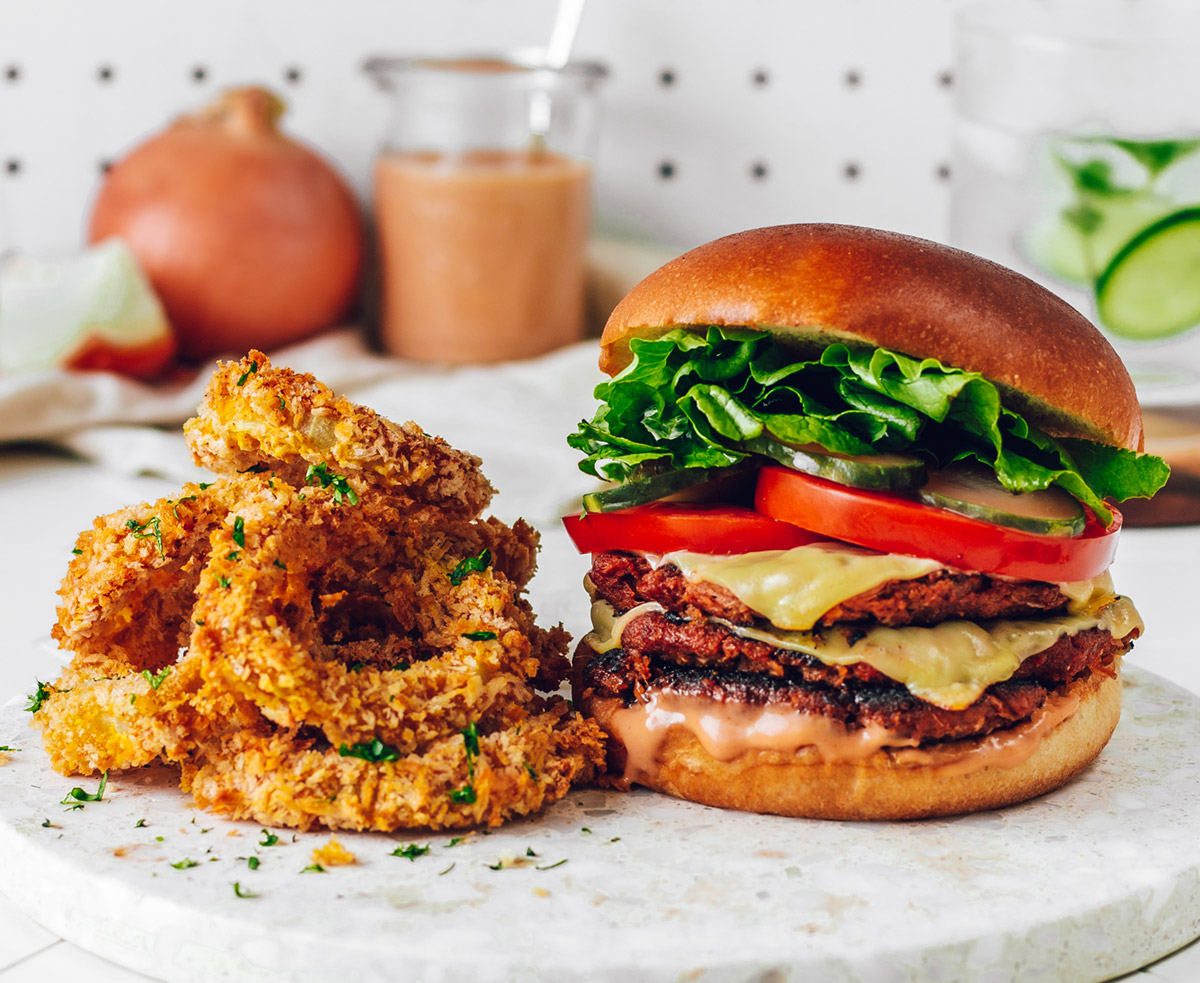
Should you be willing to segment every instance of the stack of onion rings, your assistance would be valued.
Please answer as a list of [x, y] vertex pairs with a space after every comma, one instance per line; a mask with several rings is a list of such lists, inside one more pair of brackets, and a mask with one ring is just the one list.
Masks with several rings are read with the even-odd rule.
[[266, 824], [380, 830], [490, 825], [537, 810], [595, 772], [603, 761], [603, 735], [553, 693], [568, 673], [566, 632], [539, 628], [522, 593], [534, 570], [538, 536], [529, 525], [479, 518], [493, 494], [475, 459], [422, 432], [415, 424], [396, 425], [337, 396], [310, 377], [272, 367], [263, 353], [252, 352], [242, 362], [219, 365], [197, 417], [185, 427], [196, 460], [222, 476], [211, 483], [186, 485], [177, 496], [102, 516], [80, 536], [62, 588], [55, 638], [74, 658], [33, 716], [55, 769], [70, 774], [118, 770], [161, 760], [180, 765], [182, 783], [203, 807]]

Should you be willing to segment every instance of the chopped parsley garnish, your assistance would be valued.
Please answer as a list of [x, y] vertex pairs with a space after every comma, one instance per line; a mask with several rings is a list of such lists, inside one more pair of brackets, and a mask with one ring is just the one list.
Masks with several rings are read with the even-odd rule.
[[418, 857], [430, 853], [431, 849], [429, 845], [419, 845], [415, 843], [411, 843], [401, 846], [399, 846], [388, 855], [392, 856], [405, 858], [414, 861]]
[[224, 589], [229, 589], [231, 585], [231, 579], [222, 575], [218, 575], [217, 579], [220, 587]]
[[318, 863], [313, 863], [302, 869], [299, 873], [314, 872], [325, 872], [324, 867]]
[[561, 866], [567, 862], [567, 857], [561, 860], [551, 864], [536, 867], [536, 869], [540, 871], [549, 870]]
[[462, 836], [456, 836], [452, 838], [447, 845], [447, 847], [453, 847], [467, 840], [469, 835], [470, 834]]
[[478, 555], [469, 557], [459, 562], [450, 575], [449, 579], [453, 586], [459, 586], [470, 572], [480, 572], [486, 570], [491, 562], [491, 554], [489, 549], [485, 548]]
[[42, 706], [55, 690], [47, 684], [37, 680], [37, 687], [34, 694], [29, 696], [27, 705], [25, 709], [29, 712], [34, 713], [38, 712]]
[[441, 871], [440, 871], [438, 876], [442, 876], [448, 873], [453, 870], [457, 863], [453, 862], [450, 865]]
[[47, 828], [61, 828], [56, 824], [52, 823], [50, 819], [46, 818], [41, 824], [42, 827]]
[[348, 667], [350, 672], [356, 673], [360, 672], [364, 668], [366, 667], [367, 663], [363, 662], [355, 662]]
[[525, 769], [531, 780], [538, 781], [539, 777], [537, 772], [531, 764], [527, 761], [523, 763]]
[[367, 742], [362, 742], [351, 745], [342, 744], [338, 750], [339, 755], [345, 757], [356, 757], [371, 762], [386, 762], [399, 760], [399, 750], [377, 739]]
[[497, 634], [494, 631], [482, 630], [462, 633], [462, 637], [476, 641], [482, 641], [493, 640], [497, 638]]
[[107, 783], [107, 770], [102, 775], [97, 791], [91, 794], [79, 787], [72, 788], [64, 798], [61, 804], [66, 805], [70, 809], [82, 809], [86, 803], [102, 801]]
[[273, 565], [282, 569], [286, 570], [287, 569], [286, 565], [280, 558], [276, 557]]
[[161, 519], [157, 515], [141, 523], [131, 519], [127, 521], [126, 527], [132, 531], [135, 539], [153, 538], [156, 543], [160, 556], [165, 559], [165, 554], [161, 532]]
[[586, 826], [581, 828], [581, 833], [586, 834], [591, 834], [592, 830]]
[[240, 550], [233, 550], [226, 554], [226, 560], [231, 561], [236, 561], [240, 560]]
[[452, 790], [449, 794], [451, 801], [456, 803], [471, 804], [475, 802], [477, 797], [473, 782], [474, 778], [474, 761], [480, 752], [476, 725], [473, 720], [468, 726], [461, 731], [463, 737], [467, 764], [468, 778], [467, 783], [462, 787]]
[[259, 846], [268, 847], [276, 845], [281, 841], [277, 835], [264, 828], [261, 830], [264, 835], [264, 839], [259, 842]]
[[236, 472], [242, 474], [258, 474], [266, 472], [270, 470], [270, 466], [264, 463], [257, 463], [245, 469], [242, 469]]
[[[198, 496], [193, 495], [181, 497], [173, 506], [173, 512], [176, 518], [180, 519], [178, 508], [179, 504], [185, 501], [196, 500]], [[202, 485], [201, 487], [206, 487]]]
[[334, 504], [341, 505], [344, 499], [353, 505], [359, 504], [357, 495], [344, 476], [329, 471], [325, 462], [318, 465], [309, 465], [305, 475], [305, 483], [312, 485], [319, 485], [324, 488], [332, 487]]
[[148, 670], [143, 670], [141, 675], [146, 678], [153, 690], [157, 690], [171, 670], [171, 666], [167, 665], [159, 673], [153, 674]]
[[197, 484], [201, 490], [205, 490], [212, 486], [216, 482], [201, 482]]
[[0, 752], [16, 752], [19, 750], [17, 747], [5, 745], [1, 745], [0, 748]]
[[251, 856], [247, 858], [247, 865], [250, 870], [257, 870], [260, 865], [260, 859], [256, 856]]
[[258, 896], [256, 893], [247, 890], [243, 890], [239, 882], [235, 881], [232, 886], [235, 894], [238, 898], [254, 898]]
[[77, 547], [74, 547], [71, 552], [75, 555], [83, 555], [83, 550]]
[[142, 828], [146, 826], [146, 822], [144, 818], [140, 818], [135, 824], [135, 828]]
[[232, 538], [238, 547], [244, 548], [245, 544], [244, 523], [244, 518], [239, 515], [234, 518]]
[[189, 858], [186, 858], [178, 862], [170, 864], [170, 866], [175, 869], [186, 869], [199, 866], [198, 862]]
[[250, 375], [256, 373], [258, 369], [258, 364], [256, 360], [253, 360], [248, 370], [239, 377], [237, 384], [238, 388], [244, 386]]
[[286, 409], [286, 402], [282, 394], [278, 394], [279, 403], [280, 409]]

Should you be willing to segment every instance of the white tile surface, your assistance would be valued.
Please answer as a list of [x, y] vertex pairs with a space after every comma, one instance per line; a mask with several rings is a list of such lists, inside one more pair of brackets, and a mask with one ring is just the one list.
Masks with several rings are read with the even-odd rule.
[[0, 979], [5, 983], [78, 983], [85, 980], [89, 983], [154, 983], [151, 978], [131, 971], [93, 955], [65, 941], [60, 941], [35, 955], [0, 973]]
[[50, 946], [57, 941], [57, 937], [43, 928], [25, 915], [20, 908], [4, 895], [0, 893], [0, 978], [6, 978], [4, 970], [28, 958]]

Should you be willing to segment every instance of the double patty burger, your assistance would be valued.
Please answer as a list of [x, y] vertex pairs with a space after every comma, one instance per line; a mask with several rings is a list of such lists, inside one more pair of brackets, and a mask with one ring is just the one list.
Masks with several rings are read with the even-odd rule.
[[618, 778], [698, 802], [751, 811], [824, 818], [917, 818], [1004, 806], [1055, 789], [1083, 769], [1106, 744], [1120, 715], [1120, 660], [1142, 629], [1137, 613], [1107, 576], [1121, 520], [1111, 501], [1152, 494], [1167, 478], [1164, 463], [1141, 452], [1141, 417], [1133, 386], [1117, 355], [1083, 316], [1035, 283], [988, 261], [932, 242], [853, 226], [797, 225], [755, 230], [717, 240], [679, 257], [644, 280], [615, 309], [603, 333], [600, 366], [614, 378], [596, 388], [601, 408], [570, 437], [587, 471], [611, 482], [565, 523], [579, 550], [592, 554], [593, 629], [575, 653], [574, 698], [610, 735], [610, 768]]

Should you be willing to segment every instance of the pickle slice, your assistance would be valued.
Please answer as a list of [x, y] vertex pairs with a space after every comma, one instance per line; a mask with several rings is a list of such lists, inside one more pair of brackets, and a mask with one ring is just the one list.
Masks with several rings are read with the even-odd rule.
[[779, 440], [765, 432], [744, 445], [747, 450], [767, 456], [792, 469], [846, 485], [870, 490], [889, 491], [909, 490], [921, 485], [925, 477], [925, 466], [922, 460], [914, 455], [884, 453], [872, 455], [851, 456], [832, 453], [817, 445], [794, 445]]
[[1096, 289], [1097, 312], [1102, 325], [1112, 333], [1125, 338], [1150, 341], [1169, 337], [1200, 325], [1200, 208], [1193, 207], [1175, 212], [1146, 227], [1120, 250], [1097, 280]]
[[1072, 537], [1080, 534], [1086, 525], [1086, 516], [1079, 501], [1058, 487], [1022, 493], [1013, 493], [1004, 488], [990, 470], [980, 465], [960, 463], [930, 474], [927, 483], [916, 492], [922, 502], [973, 518], [999, 525], [1048, 536]]
[[[582, 501], [587, 512], [608, 512], [667, 498], [677, 501], [704, 501], [723, 496], [723, 500], [734, 500], [739, 482], [747, 479], [752, 472], [742, 464], [713, 468], [687, 468], [669, 471], [634, 480], [584, 495]], [[711, 490], [701, 487], [718, 482]]]

